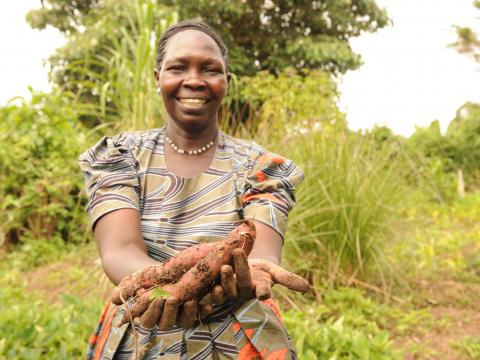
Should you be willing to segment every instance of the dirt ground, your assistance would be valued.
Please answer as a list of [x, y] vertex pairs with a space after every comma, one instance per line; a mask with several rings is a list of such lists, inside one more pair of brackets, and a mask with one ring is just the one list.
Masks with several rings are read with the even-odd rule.
[[[422, 280], [417, 287], [416, 295], [417, 309], [426, 310], [429, 315], [425, 320], [415, 321], [404, 331], [400, 335], [392, 331], [395, 345], [404, 351], [406, 360], [472, 360], [455, 349], [452, 344], [465, 336], [469, 336], [480, 339], [480, 284], [459, 282], [451, 280], [442, 280], [430, 281]], [[99, 260], [95, 252], [72, 260], [65, 260], [40, 267], [27, 276], [29, 288], [40, 292], [50, 302], [61, 302], [63, 294], [81, 297], [93, 296], [108, 300], [114, 286], [104, 274]]]
[[467, 336], [480, 340], [480, 285], [457, 282], [449, 280], [436, 282], [433, 284], [423, 283], [423, 293], [419, 293], [419, 299], [429, 305], [425, 308], [431, 316], [426, 324], [421, 324], [417, 327], [413, 326], [407, 333], [395, 338], [395, 344], [399, 347], [405, 349], [406, 360], [415, 360], [419, 359], [432, 360], [471, 360], [472, 358], [461, 354], [461, 352], [455, 349], [454, 343]]
[[38, 291], [48, 302], [55, 303], [61, 302], [63, 294], [82, 298], [90, 296], [97, 298], [108, 300], [114, 287], [104, 273], [99, 259], [94, 255], [90, 257], [84, 257], [71, 261], [66, 260], [41, 266], [27, 275], [28, 288], [34, 291]]

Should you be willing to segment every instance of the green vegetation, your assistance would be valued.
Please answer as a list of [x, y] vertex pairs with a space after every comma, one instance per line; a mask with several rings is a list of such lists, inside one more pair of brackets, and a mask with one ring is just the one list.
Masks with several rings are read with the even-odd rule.
[[[23, 246], [7, 254], [3, 254], [0, 266], [0, 331], [0, 359], [80, 359], [85, 358], [87, 341], [97, 322], [111, 290], [111, 286], [98, 261], [94, 243], [83, 244], [79, 246], [61, 246], [57, 243], [51, 243], [46, 240], [38, 241]], [[92, 285], [92, 277], [95, 281]]]
[[[0, 335], [0, 359], [83, 359], [87, 342], [111, 289], [97, 258], [85, 210], [86, 201], [76, 158], [105, 133], [159, 126], [163, 120], [161, 101], [154, 90], [155, 41], [165, 27], [181, 18], [198, 16], [214, 24], [251, 24], [220, 27], [230, 46], [234, 76], [221, 116], [222, 128], [233, 135], [250, 138], [296, 161], [304, 170], [307, 178], [297, 192], [297, 208], [292, 212], [284, 250], [285, 266], [309, 278], [315, 289], [304, 297], [276, 288], [277, 296], [284, 310], [284, 318], [302, 359], [479, 359], [480, 226], [478, 220], [480, 209], [480, 104], [468, 103], [461, 107], [444, 135], [436, 121], [407, 139], [394, 135], [388, 128], [379, 127], [364, 133], [351, 132], [336, 102], [338, 96], [334, 74], [358, 67], [359, 59], [348, 46], [348, 38], [386, 26], [387, 16], [373, 1], [279, 2], [232, 1], [164, 2], [140, 1], [47, 0], [47, 6], [28, 15], [31, 24], [40, 28], [50, 24], [69, 35], [69, 43], [50, 58], [51, 76], [56, 85], [51, 94], [33, 93], [31, 102], [17, 99], [0, 109]], [[459, 169], [463, 172], [465, 196], [459, 190]], [[264, 23], [252, 15], [251, 10], [266, 17]]]
[[400, 359], [400, 353], [394, 349], [393, 343], [389, 333], [385, 329], [385, 324], [388, 308], [366, 297], [362, 291], [350, 288], [340, 288], [326, 293], [322, 303], [307, 308], [302, 310], [292, 309], [285, 314], [285, 322], [293, 337], [300, 359]]
[[461, 353], [466, 355], [471, 359], [480, 359], [480, 339], [478, 338], [473, 337], [469, 336], [466, 336], [457, 341], [452, 344], [453, 347]]
[[392, 273], [391, 264], [385, 261], [384, 249], [391, 246], [393, 229], [400, 220], [398, 206], [407, 191], [407, 181], [399, 174], [399, 170], [409, 165], [398, 154], [401, 150], [400, 144], [393, 142], [379, 146], [370, 135], [361, 136], [344, 132], [336, 131], [330, 134], [322, 131], [302, 135], [302, 147], [288, 149], [287, 153], [304, 169], [306, 176], [305, 184], [298, 190], [298, 206], [291, 217], [289, 239], [286, 245], [286, 250], [292, 262], [288, 264], [300, 270], [309, 272], [315, 285], [330, 285], [336, 282], [348, 283], [355, 279], [367, 276], [378, 276], [386, 288]]
[[60, 358], [78, 359], [85, 357], [86, 343], [92, 330], [99, 312], [104, 304], [91, 296], [77, 297], [64, 294], [58, 303], [51, 303], [35, 292], [28, 290], [25, 283], [20, 281], [20, 274], [10, 271], [7, 276], [2, 275], [0, 297], [1, 306], [0, 313], [0, 331], [2, 335], [0, 342], [0, 359], [56, 359]]
[[75, 160], [86, 143], [85, 139], [86, 133], [79, 122], [75, 107], [71, 105], [71, 97], [64, 93], [34, 94], [30, 103], [23, 101], [18, 105], [13, 105], [0, 108], [0, 246], [37, 241], [55, 241], [59, 239], [69, 243], [85, 242], [86, 232], [84, 214], [85, 200], [81, 192], [83, 185]]
[[[358, 67], [361, 63], [360, 57], [351, 50], [348, 39], [358, 36], [363, 32], [373, 32], [387, 25], [388, 19], [385, 11], [379, 8], [375, 1], [367, 0], [344, 1], [340, 0], [296, 2], [291, 0], [271, 1], [249, 1], [235, 0], [226, 2], [221, 0], [197, 1], [175, 0], [163, 1], [151, 0], [138, 2], [146, 6], [155, 5], [160, 16], [164, 10], [178, 13], [181, 20], [199, 18], [216, 27], [227, 43], [232, 61], [232, 71], [238, 75], [252, 75], [261, 70], [277, 73], [287, 67], [304, 67], [316, 69], [321, 68], [333, 72], [344, 72]], [[89, 28], [101, 29], [98, 25], [110, 18], [123, 25], [130, 25], [124, 11], [134, 2], [130, 0], [114, 1], [83, 0], [73, 2], [62, 0], [47, 0], [41, 9], [31, 11], [27, 18], [33, 27], [41, 29], [50, 24], [74, 38], [51, 60], [53, 65], [81, 58], [85, 49], [85, 38], [98, 40], [87, 45], [90, 53], [102, 53], [103, 33], [88, 33]], [[69, 82], [61, 77], [55, 77], [58, 82]], [[116, 36], [122, 36], [120, 31]]]

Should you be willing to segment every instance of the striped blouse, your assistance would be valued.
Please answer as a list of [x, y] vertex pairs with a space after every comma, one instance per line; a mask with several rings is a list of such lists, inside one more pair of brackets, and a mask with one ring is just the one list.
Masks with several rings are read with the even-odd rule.
[[[128, 208], [137, 209], [141, 217], [141, 231], [150, 257], [163, 262], [178, 252], [194, 244], [219, 241], [245, 218], [252, 218], [274, 229], [283, 239], [287, 228], [288, 213], [295, 204], [294, 190], [303, 178], [303, 173], [292, 161], [266, 150], [254, 142], [237, 139], [219, 132], [217, 149], [208, 170], [189, 178], [178, 177], [167, 169], [164, 156], [165, 128], [136, 132], [125, 132], [113, 137], [104, 137], [94, 146], [80, 156], [80, 165], [84, 175], [87, 192], [89, 197], [88, 208], [92, 225], [102, 216], [114, 210]], [[217, 357], [222, 354], [215, 342], [195, 338], [195, 331], [212, 333], [212, 326], [217, 329], [217, 338], [236, 325], [241, 334], [224, 341], [227, 354], [236, 354], [236, 359], [247, 343], [254, 347], [262, 345], [267, 353], [289, 348], [288, 353], [294, 354], [293, 348], [285, 336], [285, 331], [272, 307], [254, 299], [237, 306], [219, 309], [212, 315], [210, 324], [201, 324], [196, 328], [174, 330], [184, 334], [171, 343], [162, 334], [148, 337], [152, 346], [163, 344], [159, 352], [167, 354], [166, 349], [170, 349], [171, 358], [186, 359], [209, 359], [215, 352]], [[94, 343], [91, 351], [108, 358], [133, 351], [127, 324], [120, 328], [108, 328], [107, 339], [100, 350]], [[124, 309], [118, 308], [110, 318], [119, 317]], [[278, 330], [277, 339], [272, 331], [265, 332], [265, 326]], [[107, 324], [100, 324], [98, 331], [105, 331]], [[137, 329], [139, 334], [145, 333], [144, 329]], [[199, 352], [206, 355], [202, 357], [195, 356]], [[248, 322], [243, 321], [242, 310]], [[252, 322], [251, 316], [260, 319]], [[188, 334], [192, 335], [194, 340], [189, 339]]]

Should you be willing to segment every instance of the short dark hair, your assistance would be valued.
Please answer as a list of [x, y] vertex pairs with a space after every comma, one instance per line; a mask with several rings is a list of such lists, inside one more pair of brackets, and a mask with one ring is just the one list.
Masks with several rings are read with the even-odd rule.
[[161, 36], [158, 43], [157, 52], [157, 56], [156, 67], [159, 71], [165, 54], [165, 49], [167, 45], [169, 39], [176, 34], [182, 31], [187, 30], [197, 30], [202, 32], [211, 37], [217, 44], [221, 50], [225, 65], [228, 70], [228, 50], [220, 35], [212, 28], [208, 25], [202, 22], [198, 21], [189, 20], [177, 23], [169, 27]]

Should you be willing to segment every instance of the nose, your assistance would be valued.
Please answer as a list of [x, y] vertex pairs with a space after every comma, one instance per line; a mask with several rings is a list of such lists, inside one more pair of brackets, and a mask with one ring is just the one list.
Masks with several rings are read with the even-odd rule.
[[206, 87], [205, 82], [202, 76], [201, 72], [191, 69], [193, 70], [188, 71], [183, 81], [183, 85], [189, 87], [193, 89], [197, 89]]

